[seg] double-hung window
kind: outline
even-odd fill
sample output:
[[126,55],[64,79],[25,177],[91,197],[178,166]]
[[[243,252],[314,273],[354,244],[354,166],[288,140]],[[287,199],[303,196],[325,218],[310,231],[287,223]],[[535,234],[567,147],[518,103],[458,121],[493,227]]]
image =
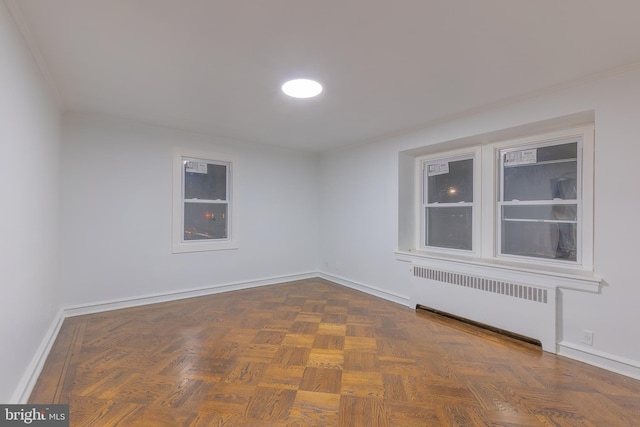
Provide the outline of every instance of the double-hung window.
[[[400,153],[399,228],[399,252],[427,258],[514,268],[532,268],[545,271],[552,265],[569,272],[577,270],[593,271],[593,171],[594,143],[592,125],[514,139],[502,138],[498,141],[448,150],[437,147],[424,147]],[[413,183],[404,171],[410,169],[412,163],[415,171]],[[409,201],[413,201],[416,211],[409,211]],[[406,191],[403,187],[415,189]]]
[[582,145],[581,140],[573,139],[500,150],[500,195],[498,203],[499,220],[498,229],[498,252],[501,256],[528,257],[540,259],[559,260],[571,263],[581,262],[581,214],[582,202],[581,197]]
[[183,241],[204,240],[223,240],[228,238],[229,234],[228,224],[229,202],[229,171],[230,163],[194,158],[183,158],[184,171],[183,188],[183,219],[184,223],[183,236]]
[[233,248],[233,216],[232,181],[233,162],[228,157],[214,154],[200,153],[188,153],[182,150],[176,150],[174,157],[174,193],[173,252],[184,252],[201,251]]
[[421,246],[425,249],[466,253],[473,251],[476,246],[474,239],[478,225],[475,204],[477,189],[476,156],[474,152],[442,158],[427,158],[422,161],[422,188],[421,229]]

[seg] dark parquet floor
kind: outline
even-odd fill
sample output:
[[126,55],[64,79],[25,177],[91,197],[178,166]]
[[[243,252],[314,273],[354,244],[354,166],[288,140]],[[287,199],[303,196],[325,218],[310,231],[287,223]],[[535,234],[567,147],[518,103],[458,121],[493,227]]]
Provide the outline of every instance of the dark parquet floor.
[[540,348],[434,314],[411,309],[319,279],[313,279],[66,319],[30,398],[31,403],[70,403],[71,426],[258,426],[293,427],[310,426],[580,426],[595,427],[640,426],[640,381],[544,352]]

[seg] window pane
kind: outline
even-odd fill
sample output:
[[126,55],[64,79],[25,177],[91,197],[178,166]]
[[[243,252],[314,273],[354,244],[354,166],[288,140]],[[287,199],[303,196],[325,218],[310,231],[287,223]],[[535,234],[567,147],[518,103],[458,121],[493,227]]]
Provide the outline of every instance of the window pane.
[[472,250],[472,207],[427,207],[425,213],[427,226],[426,227],[426,246],[468,250]]
[[213,200],[227,200],[227,165],[212,164],[201,161],[185,161],[184,166],[184,175],[185,179],[184,186],[184,199],[190,199]]
[[561,160],[570,159],[577,159],[577,142],[573,142],[564,144],[554,145],[537,148],[537,162],[541,162]]
[[[427,172],[427,186],[428,203],[444,203],[473,202],[473,159],[464,159],[466,160],[452,161],[448,162],[448,173],[440,173],[432,175]],[[429,164],[427,164],[427,171],[429,170]]]
[[571,261],[577,261],[577,225],[568,223],[521,222],[502,221],[502,253],[507,254],[550,259],[565,259]]
[[184,240],[197,240],[226,239],[228,236],[228,220],[227,209],[228,207],[226,203],[190,203],[186,202],[184,205]]
[[[503,170],[504,201],[519,200],[550,200],[554,199],[573,200],[577,199],[577,143],[564,144],[523,150],[519,152],[502,153],[506,163]],[[527,153],[527,159],[519,163],[517,160],[507,165],[506,155],[517,157],[521,153]]]
[[575,200],[577,195],[577,183],[576,179],[577,171],[577,162],[573,161],[571,162],[546,164],[538,165],[529,165],[513,167],[505,167],[504,172],[504,201],[521,200],[550,200],[554,199]]
[[541,206],[503,206],[503,219],[507,220],[511,219],[522,220],[546,220],[573,221],[577,221],[577,205],[545,205]]

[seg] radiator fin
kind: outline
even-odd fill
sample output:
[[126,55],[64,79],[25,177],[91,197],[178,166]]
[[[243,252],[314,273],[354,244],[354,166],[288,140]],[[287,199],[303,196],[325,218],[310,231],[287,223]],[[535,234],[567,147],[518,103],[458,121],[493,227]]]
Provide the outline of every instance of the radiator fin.
[[516,284],[508,282],[487,278],[463,274],[455,273],[418,266],[413,266],[413,276],[415,277],[437,281],[475,289],[482,291],[499,294],[515,298],[523,299],[546,304],[548,303],[548,289],[527,285]]

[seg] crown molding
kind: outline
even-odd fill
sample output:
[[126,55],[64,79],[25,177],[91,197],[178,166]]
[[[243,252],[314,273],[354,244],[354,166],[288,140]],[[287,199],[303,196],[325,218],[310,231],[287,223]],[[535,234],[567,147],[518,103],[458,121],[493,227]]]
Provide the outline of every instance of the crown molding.
[[59,106],[63,111],[67,109],[66,103],[51,74],[44,58],[37,45],[25,20],[16,0],[3,0],[18,29],[23,36],[32,55],[49,89],[51,94]]

